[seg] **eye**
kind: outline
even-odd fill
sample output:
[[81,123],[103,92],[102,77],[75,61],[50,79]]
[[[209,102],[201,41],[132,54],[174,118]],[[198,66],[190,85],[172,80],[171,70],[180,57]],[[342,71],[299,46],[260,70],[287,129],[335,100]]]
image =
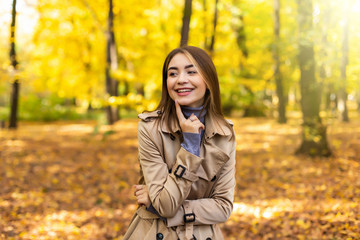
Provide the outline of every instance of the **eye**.
[[194,70],[190,70],[189,69],[188,74],[192,75],[198,73]]
[[175,72],[170,72],[169,71],[168,76],[172,77],[177,75],[177,73]]

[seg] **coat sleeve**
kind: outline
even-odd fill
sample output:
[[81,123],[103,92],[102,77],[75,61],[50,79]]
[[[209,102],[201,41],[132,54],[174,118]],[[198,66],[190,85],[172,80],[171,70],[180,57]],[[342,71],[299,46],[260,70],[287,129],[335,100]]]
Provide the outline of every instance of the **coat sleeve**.
[[[226,221],[229,217],[231,213],[233,208],[234,192],[236,182],[235,181],[235,163],[236,143],[234,139],[229,161],[228,160],[225,164],[221,170],[218,178],[215,183],[212,191],[209,198],[205,198],[194,200],[186,200],[190,206],[191,210],[195,215],[195,220],[194,225],[213,224],[221,223]],[[167,219],[167,226],[170,227],[184,225],[183,214],[184,216],[184,209],[180,207],[174,217]]]
[[[180,148],[179,152],[177,153],[176,160],[172,173],[169,174],[167,166],[159,150],[158,146],[154,143],[153,139],[155,132],[152,124],[146,122],[140,121],[138,127],[139,156],[139,160],[143,173],[145,182],[148,188],[150,199],[154,208],[162,217],[169,218],[173,217],[178,211],[180,207],[190,192],[192,183],[198,179],[195,174],[203,159],[190,153],[183,148]],[[183,172],[183,176],[178,178],[180,172]],[[181,166],[177,172],[176,170],[177,166]],[[174,176],[176,172],[178,176]]]

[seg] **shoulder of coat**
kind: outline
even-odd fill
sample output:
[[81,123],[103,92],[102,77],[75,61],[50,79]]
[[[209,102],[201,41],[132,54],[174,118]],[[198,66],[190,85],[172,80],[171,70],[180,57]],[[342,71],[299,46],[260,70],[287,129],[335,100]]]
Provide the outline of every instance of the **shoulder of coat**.
[[228,119],[224,119],[232,126],[234,125],[232,120]]
[[161,117],[162,113],[160,110],[154,110],[156,111],[148,112],[144,112],[140,114],[138,114],[138,118],[142,120],[143,121],[148,122],[160,117]]

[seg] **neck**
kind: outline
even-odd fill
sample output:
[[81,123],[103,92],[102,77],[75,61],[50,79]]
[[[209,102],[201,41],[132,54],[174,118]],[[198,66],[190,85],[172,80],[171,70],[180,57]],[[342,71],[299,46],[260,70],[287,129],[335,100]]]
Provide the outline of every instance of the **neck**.
[[189,118],[193,113],[203,124],[204,122],[204,121],[206,113],[206,109],[204,109],[204,106],[199,107],[195,107],[181,106],[182,111],[185,117],[185,118]]

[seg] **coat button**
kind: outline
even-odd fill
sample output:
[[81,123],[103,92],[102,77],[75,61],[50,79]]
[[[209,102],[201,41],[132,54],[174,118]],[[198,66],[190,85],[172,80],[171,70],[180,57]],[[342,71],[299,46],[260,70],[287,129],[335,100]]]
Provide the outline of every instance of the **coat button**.
[[156,240],[162,240],[164,237],[162,233],[157,233],[156,238]]

